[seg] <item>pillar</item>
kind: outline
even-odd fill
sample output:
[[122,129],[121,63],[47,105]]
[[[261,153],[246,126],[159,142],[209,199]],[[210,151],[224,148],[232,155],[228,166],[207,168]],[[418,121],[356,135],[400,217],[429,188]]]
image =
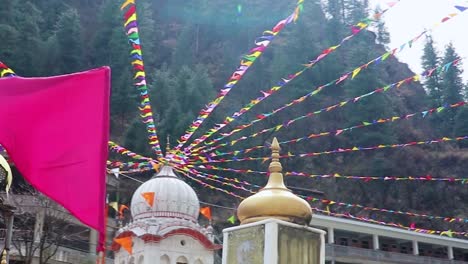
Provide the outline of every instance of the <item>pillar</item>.
[[378,250],[380,248],[379,245],[379,238],[377,234],[373,234],[373,248],[374,250]]
[[267,223],[265,226],[265,242],[264,263],[278,263],[278,225],[275,223]]
[[419,255],[419,251],[418,242],[415,240],[413,240],[412,243],[413,251],[413,255]]
[[449,260],[453,260],[454,258],[453,248],[452,246],[448,246],[447,251],[448,258]]
[[334,228],[330,227],[328,227],[328,244],[333,244],[335,243],[334,236]]
[[9,212],[5,212],[4,215],[7,223],[6,224],[6,228],[7,230],[5,240],[5,245],[6,255],[5,257],[6,263],[9,263],[10,253],[11,246],[11,242],[13,230],[14,213],[10,211]]
[[89,254],[93,256],[97,255],[96,254],[96,250],[98,237],[98,232],[94,229],[90,229],[89,238]]
[[36,214],[34,230],[34,241],[35,243],[39,243],[41,239],[43,231],[44,222],[45,220],[45,215],[46,213],[45,208],[39,208]]

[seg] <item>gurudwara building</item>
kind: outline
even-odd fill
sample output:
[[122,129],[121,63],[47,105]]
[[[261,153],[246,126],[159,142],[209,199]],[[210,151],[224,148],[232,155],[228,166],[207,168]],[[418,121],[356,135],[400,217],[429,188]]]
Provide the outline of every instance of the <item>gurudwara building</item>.
[[[170,166],[163,166],[159,173],[139,187],[133,195],[130,208],[133,221],[119,230],[116,235],[115,239],[130,238],[132,244],[130,252],[114,242],[113,247],[115,254],[114,264],[214,264],[214,250],[221,248],[214,243],[213,230],[211,226],[204,228],[197,223],[200,207],[198,198],[194,190],[187,184],[177,177]],[[154,193],[154,200],[151,206],[144,197],[144,193]]]

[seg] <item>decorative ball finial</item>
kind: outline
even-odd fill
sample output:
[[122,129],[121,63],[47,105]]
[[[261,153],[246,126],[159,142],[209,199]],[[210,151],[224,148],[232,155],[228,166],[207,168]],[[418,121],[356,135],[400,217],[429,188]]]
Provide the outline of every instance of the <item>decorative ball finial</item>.
[[258,193],[245,199],[239,206],[237,211],[238,217],[242,224],[252,223],[270,218],[273,218],[300,224],[307,224],[310,222],[312,215],[312,211],[309,204],[304,200],[295,195],[285,186],[283,181],[282,166],[279,161],[280,155],[280,147],[277,139],[274,138],[271,146],[272,154],[272,160],[269,166],[270,177],[265,187],[261,189]]
[[7,264],[7,263],[6,256],[7,258],[6,254],[6,250],[3,250],[1,257],[1,259],[0,264]]
[[168,155],[170,151],[170,136],[168,133],[167,137],[166,148],[165,157],[168,157]]

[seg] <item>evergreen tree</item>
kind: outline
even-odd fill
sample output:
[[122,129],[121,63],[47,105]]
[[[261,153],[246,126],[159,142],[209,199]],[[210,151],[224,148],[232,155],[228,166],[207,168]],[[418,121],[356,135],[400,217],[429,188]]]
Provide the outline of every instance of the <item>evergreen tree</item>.
[[69,8],[60,16],[56,26],[56,30],[55,34],[58,46],[59,54],[57,62],[57,71],[60,73],[70,73],[82,70],[84,65],[82,30],[80,22],[80,18],[77,10],[73,8]]
[[[440,65],[440,59],[437,54],[437,51],[434,45],[434,42],[431,36],[427,36],[422,58],[422,66],[425,71],[436,68]],[[425,87],[428,92],[429,96],[431,100],[431,105],[436,106],[440,105],[443,99],[442,100],[441,82],[441,78],[438,72],[434,71],[430,77],[426,79],[425,83]]]
[[192,67],[194,60],[193,44],[194,30],[194,26],[189,24],[184,26],[183,30],[182,30],[177,39],[177,43],[174,51],[172,61],[172,66],[173,64],[172,70],[175,71],[183,66],[187,66]]
[[[464,87],[461,75],[463,72],[460,61],[456,65],[452,64],[448,70],[444,72],[443,77],[442,83],[443,87],[442,96],[444,103],[453,103],[458,102],[463,100],[462,92]],[[450,63],[460,57],[456,52],[451,42],[446,48],[443,60],[443,65]]]
[[[380,17],[379,16],[376,27],[377,32],[377,39],[376,37],[377,43],[387,46],[390,42],[390,35],[386,27],[384,20]],[[380,7],[377,7],[374,11],[375,14],[380,13],[381,11]]]
[[[455,117],[455,119],[454,136],[464,136],[468,135],[468,107],[466,106],[461,109],[460,109]],[[459,141],[459,146],[464,148],[468,148],[468,142],[464,141]]]

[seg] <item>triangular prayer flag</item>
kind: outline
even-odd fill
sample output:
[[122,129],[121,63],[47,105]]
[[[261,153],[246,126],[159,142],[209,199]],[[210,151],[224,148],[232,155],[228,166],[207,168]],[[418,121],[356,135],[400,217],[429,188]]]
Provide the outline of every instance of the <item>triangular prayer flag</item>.
[[455,8],[462,12],[468,9],[468,7],[460,6],[456,5]]
[[155,193],[153,192],[145,192],[141,194],[142,196],[151,208],[153,206],[154,202]]
[[117,212],[119,211],[118,206],[118,202],[111,202],[107,204],[110,205],[108,206],[112,208]]
[[12,172],[10,167],[6,159],[1,155],[0,156],[0,175],[1,175],[6,178],[6,193],[8,194],[12,181]]
[[211,212],[211,208],[209,207],[203,207],[201,208],[200,209],[200,213],[207,218],[207,219],[212,220]]
[[361,70],[361,68],[356,68],[358,69],[353,70],[352,77],[352,79],[354,79],[356,75],[357,76]]
[[232,224],[234,224],[236,220],[235,216],[233,215],[226,220]]
[[131,236],[127,236],[129,237],[115,238],[114,241],[127,251],[131,256],[132,254],[133,244],[133,240]]

